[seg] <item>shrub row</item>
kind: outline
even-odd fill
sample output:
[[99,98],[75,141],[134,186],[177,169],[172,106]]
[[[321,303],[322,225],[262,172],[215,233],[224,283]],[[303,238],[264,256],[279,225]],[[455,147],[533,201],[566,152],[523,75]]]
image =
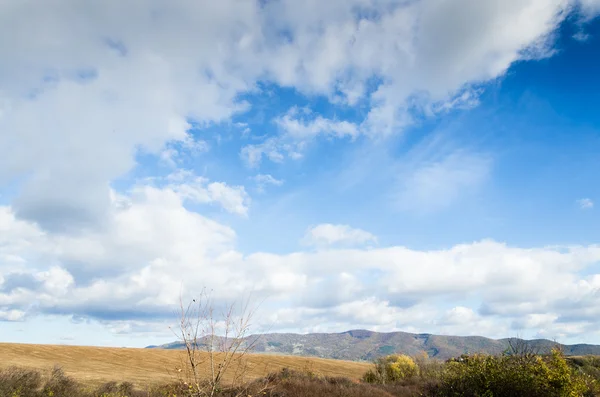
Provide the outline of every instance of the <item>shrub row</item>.
[[[362,382],[354,381],[346,378],[321,376],[311,371],[298,372],[286,369],[238,387],[220,390],[217,396],[224,397],[297,397],[320,396],[349,397],[415,397],[419,396],[440,397],[511,397],[516,396],[545,397],[585,397],[600,396],[600,359],[589,357],[565,358],[559,350],[553,350],[551,354],[541,355],[536,354],[491,356],[487,355],[467,355],[443,363],[422,357],[414,359],[404,355],[393,355],[380,358],[365,375]],[[194,397],[191,389],[183,382],[137,391],[132,384],[110,382],[95,388],[89,388],[66,376],[61,369],[56,368],[44,377],[39,371],[17,368],[10,368],[0,371],[0,397]]]
[[428,383],[421,382],[423,395],[435,397],[508,397],[518,396],[539,397],[588,397],[600,395],[598,366],[593,366],[590,361],[581,362],[579,366],[575,365],[575,361],[568,362],[559,349],[554,349],[548,355],[528,354],[505,354],[500,356],[486,355],[467,355],[435,365],[431,362],[425,362],[420,365],[411,358],[404,355],[395,355],[379,358],[375,363],[374,368],[366,373],[363,378],[364,382],[383,384],[394,383],[407,384],[414,383],[416,379],[428,379]]
[[[362,383],[341,377],[326,377],[311,373],[294,371],[285,369],[277,373],[272,374],[239,387],[220,390],[215,397],[309,397],[322,396],[345,397],[415,397],[420,395],[419,391],[413,387],[398,384],[382,385],[372,385]],[[19,368],[9,368],[0,372],[0,397],[194,397],[198,395],[183,383],[178,383],[151,388],[147,390],[136,390],[131,383],[120,383],[110,382],[92,389],[81,384],[68,377],[58,368],[54,369],[47,377],[37,371]]]

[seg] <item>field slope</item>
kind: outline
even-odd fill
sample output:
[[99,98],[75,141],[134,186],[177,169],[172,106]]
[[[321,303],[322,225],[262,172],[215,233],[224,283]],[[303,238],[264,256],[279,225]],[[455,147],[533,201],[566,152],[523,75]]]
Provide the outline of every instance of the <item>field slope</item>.
[[[183,351],[174,350],[152,349],[115,348],[51,345],[40,345],[0,343],[0,367],[19,366],[44,370],[50,369],[55,365],[60,365],[66,374],[80,381],[90,384],[97,384],[108,381],[129,381],[139,386],[176,381],[175,369],[181,367]],[[369,364],[338,360],[272,355],[250,355],[248,359],[249,367],[247,379],[257,378],[286,367],[298,370],[310,370],[327,376],[342,376],[357,379],[369,368]]]

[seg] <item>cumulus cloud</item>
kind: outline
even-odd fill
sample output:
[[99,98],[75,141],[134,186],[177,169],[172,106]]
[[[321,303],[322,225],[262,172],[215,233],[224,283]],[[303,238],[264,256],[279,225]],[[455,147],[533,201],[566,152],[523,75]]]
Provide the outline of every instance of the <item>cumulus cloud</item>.
[[[591,273],[600,256],[597,246],[518,248],[487,240],[436,251],[420,251],[398,246],[363,249],[335,249],[326,245],[360,245],[377,242],[371,233],[341,225],[319,225],[308,232],[309,241],[323,245],[316,252],[239,252],[234,229],[189,209],[190,204],[212,204],[243,217],[249,213],[250,199],[244,187],[176,170],[168,177],[118,190],[110,186],[133,169],[143,155],[156,156],[172,167],[180,166],[182,156],[195,157],[210,149],[206,140],[191,136],[191,130],[224,123],[252,108],[244,93],[262,93],[258,81],[293,90],[301,95],[323,98],[339,107],[355,107],[364,118],[352,121],[287,111],[273,120],[279,132],[255,145],[241,148],[241,158],[254,167],[265,157],[276,163],[300,156],[313,138],[352,139],[397,133],[411,123],[415,114],[433,114],[475,106],[482,85],[503,75],[514,61],[552,55],[552,35],[575,2],[567,0],[443,0],[400,2],[390,0],[278,1],[164,1],[116,3],[64,0],[52,2],[24,1],[0,3],[0,184],[15,183],[14,199],[0,207],[0,320],[15,321],[38,315],[60,315],[97,319],[111,325],[118,332],[134,332],[172,314],[182,286],[187,292],[201,285],[213,288],[220,300],[251,290],[268,299],[270,320],[278,327],[346,328],[355,325],[386,329],[418,327],[436,330],[437,324],[455,327],[461,317],[500,325],[526,318],[529,327],[572,335],[597,327],[599,278]],[[443,152],[425,165],[415,160],[400,175],[398,201],[409,208],[419,201],[441,208],[461,192],[484,181],[491,165],[488,158],[468,151]],[[436,310],[435,299],[466,298],[476,302],[447,313]],[[595,1],[579,1],[586,13],[595,13]],[[278,180],[266,176],[255,182],[276,185]],[[540,318],[541,313],[554,313],[556,317]]]
[[310,141],[320,136],[338,138],[347,137],[354,141],[361,132],[357,124],[343,120],[331,120],[318,115],[313,117],[311,109],[300,109],[293,107],[284,115],[273,120],[282,133],[278,136],[269,138],[264,143],[247,145],[242,148],[241,156],[249,166],[254,167],[259,166],[263,156],[275,162],[282,162],[286,156],[295,159],[302,158],[304,150]]
[[[507,322],[499,322],[492,317],[480,315],[476,309],[459,305],[443,312],[435,321],[435,325],[440,331],[440,333],[448,335],[474,336],[489,335],[497,338],[514,337],[517,333],[518,328],[515,328],[514,325]],[[535,326],[530,328],[537,329]]]
[[217,203],[223,207],[228,212],[244,216],[248,214],[250,202],[250,198],[243,186],[230,186],[222,182],[209,182],[208,178],[197,176],[192,172],[188,170],[179,169],[178,171],[167,176],[167,187],[179,195],[182,199],[200,203]]
[[600,1],[596,0],[579,0],[579,6],[580,4],[582,14],[584,18],[590,19],[596,16],[600,11]]
[[322,224],[309,228],[302,241],[304,244],[318,246],[329,246],[338,244],[347,245],[360,245],[368,243],[376,243],[377,239],[374,235],[361,229],[353,228],[347,225]]
[[593,208],[594,207],[594,203],[591,199],[587,198],[582,198],[584,199],[578,199],[576,202],[580,209],[584,210],[588,210]]
[[[309,1],[302,4],[289,0],[263,3],[251,0],[212,3],[207,1],[133,2],[121,7],[99,2],[81,3],[71,0],[62,0],[55,4],[39,4],[29,1],[2,5],[0,37],[18,37],[0,42],[5,61],[0,69],[2,101],[0,148],[0,180],[20,180],[23,186],[13,206],[20,217],[35,221],[50,231],[90,228],[102,222],[110,206],[109,183],[135,166],[135,154],[140,150],[163,155],[165,161],[173,161],[174,149],[164,151],[166,142],[186,141],[192,122],[200,126],[221,122],[251,107],[239,94],[256,91],[259,80],[297,89],[300,93],[324,95],[337,103],[366,101],[370,109],[360,128],[372,134],[391,133],[410,121],[409,111],[417,104],[437,104],[431,109],[451,107],[472,86],[501,76],[514,61],[550,51],[552,34],[573,3],[567,0],[455,1],[446,0],[407,2],[362,0],[321,2]],[[282,121],[291,131],[304,136],[323,130],[335,136],[357,136],[359,129],[349,121],[317,118],[300,122],[283,117]],[[267,140],[262,146],[242,149],[247,162],[256,166],[263,154],[273,161],[302,155],[294,145]]]
[[252,47],[253,30],[259,27],[256,2],[208,4],[183,1],[169,2],[169,12],[158,12],[162,4],[131,3],[124,7],[94,2],[83,4],[65,0],[54,4],[29,2],[14,4],[3,3],[0,23],[6,31],[0,35],[8,38],[8,29],[17,41],[1,40],[0,49],[10,61],[2,64],[0,83],[4,103],[0,127],[5,132],[0,137],[0,179],[4,181],[22,177],[22,189],[13,206],[20,217],[33,220],[49,230],[88,227],[101,223],[110,207],[109,183],[133,168],[136,151],[159,153],[166,142],[189,141],[190,120],[204,125],[224,120],[248,106],[237,100],[237,94],[252,87],[252,80],[232,58],[246,52],[248,61],[256,55]]
[[0,310],[0,321],[22,321],[25,317],[25,312],[18,310]]
[[[182,287],[189,292],[201,285],[214,289],[217,299],[229,299],[251,289],[259,297],[264,297],[268,314],[263,322],[278,329],[311,330],[331,330],[357,326],[376,329],[425,329],[429,332],[471,333],[473,329],[460,319],[470,318],[491,334],[525,325],[529,331],[561,332],[568,338],[597,326],[599,301],[596,292],[600,285],[599,275],[588,275],[600,259],[600,248],[596,246],[518,248],[491,241],[459,245],[444,250],[422,251],[396,246],[366,249],[346,249],[324,248],[315,252],[298,252],[287,254],[257,253],[245,255],[235,250],[235,233],[230,229],[184,208],[182,198],[170,188],[140,187],[122,200],[128,200],[128,205],[120,205],[114,200],[109,229],[72,236],[56,236],[45,233],[29,221],[19,220],[10,208],[2,207],[1,255],[13,258],[13,263],[1,263],[0,307],[5,320],[48,314],[74,315],[95,319],[127,329],[127,324],[155,323],[171,317]],[[345,227],[326,226],[316,229],[314,235],[330,242],[373,242],[373,235]],[[450,312],[441,311],[435,303],[439,298],[447,302],[472,302],[459,304]],[[37,282],[12,282],[15,288],[8,288],[12,272]],[[565,324],[578,324],[569,329]]]
[[160,153],[160,158],[163,163],[173,168],[177,168],[186,157],[195,157],[200,154],[208,151],[210,147],[206,141],[197,139],[189,133],[187,133],[184,139],[167,142],[164,149]]
[[[309,1],[301,7],[290,2],[272,2],[268,8],[276,12],[277,18],[270,19],[273,29],[287,32],[290,40],[276,50],[270,74],[281,84],[294,86],[304,92],[327,95],[331,103],[345,103],[353,107],[360,99],[370,104],[368,115],[357,125],[353,123],[340,124],[317,116],[310,122],[301,123],[286,116],[278,119],[303,139],[321,130],[337,136],[356,136],[361,133],[379,136],[399,131],[412,122],[412,114],[435,114],[455,108],[469,108],[477,105],[481,84],[503,75],[511,64],[517,60],[543,58],[553,54],[553,32],[571,9],[573,2],[566,0],[493,1],[483,2],[471,0],[455,1],[438,0],[405,3],[385,2],[333,2],[325,9],[319,2]],[[281,162],[282,151],[278,150],[274,158]],[[257,146],[246,148],[256,154]],[[373,87],[373,78],[382,82]],[[365,17],[370,13],[377,18]],[[269,147],[279,143],[271,141]]]

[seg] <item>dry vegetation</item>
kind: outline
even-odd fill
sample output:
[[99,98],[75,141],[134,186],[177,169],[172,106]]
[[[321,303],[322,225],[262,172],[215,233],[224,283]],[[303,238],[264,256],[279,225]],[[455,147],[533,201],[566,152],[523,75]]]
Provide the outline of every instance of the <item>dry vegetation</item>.
[[[432,360],[423,355],[414,358],[400,355],[382,357],[372,365],[341,361],[279,356],[247,355],[258,365],[250,367],[248,381],[232,386],[203,389],[177,380],[176,373],[167,371],[169,366],[177,367],[185,355],[182,351],[28,345],[0,344],[0,397],[199,397],[212,395],[216,397],[298,397],[321,396],[348,397],[480,397],[484,396],[505,397],[523,396],[558,397],[591,397],[600,396],[598,387],[600,362],[597,356],[565,357],[557,348],[550,354],[542,355],[526,351],[515,355],[513,351],[502,355],[466,355],[445,362]],[[63,364],[67,373],[51,368],[53,363]],[[210,379],[209,367],[204,375]],[[26,368],[47,369],[39,371]]]
[[[185,355],[184,351],[153,349],[114,348],[46,345],[12,344],[0,344],[0,367],[15,366],[45,370],[59,364],[67,375],[79,381],[90,384],[99,384],[107,381],[130,382],[141,385],[171,382],[177,377],[175,368],[181,368]],[[251,354],[247,357],[248,364],[247,379],[255,379],[286,368],[303,372],[310,371],[327,376],[359,379],[370,368],[370,364],[345,361],[285,356]],[[224,379],[236,370],[232,367]],[[205,360],[206,370],[209,362]]]

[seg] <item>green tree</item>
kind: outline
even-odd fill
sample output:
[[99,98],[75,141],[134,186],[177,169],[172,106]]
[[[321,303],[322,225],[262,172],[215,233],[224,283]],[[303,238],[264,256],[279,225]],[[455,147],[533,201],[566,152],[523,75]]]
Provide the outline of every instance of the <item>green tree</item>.
[[472,397],[504,397],[519,396],[542,397],[583,397],[591,395],[593,386],[589,380],[570,367],[559,349],[554,349],[548,356],[532,355],[523,360],[523,356],[508,355],[502,356],[476,355],[464,357],[459,361],[455,360],[446,364],[441,382],[434,395],[442,397],[453,397],[457,396]]

